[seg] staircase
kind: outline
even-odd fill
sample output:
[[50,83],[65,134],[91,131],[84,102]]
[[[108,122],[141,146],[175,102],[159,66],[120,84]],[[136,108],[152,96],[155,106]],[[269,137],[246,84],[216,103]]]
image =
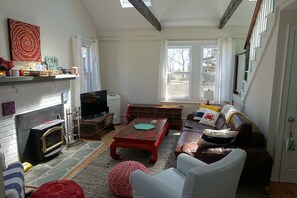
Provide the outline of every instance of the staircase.
[[[255,10],[253,18],[248,35],[245,47],[249,56],[249,61],[245,79],[243,83],[242,89],[238,90],[239,94],[237,95],[235,101],[242,101],[238,104],[243,103],[239,106],[243,105],[245,98],[248,93],[251,83],[252,85],[253,78],[261,61],[262,54],[270,37],[270,34],[272,31],[275,18],[274,14],[275,6],[275,0],[258,0]],[[249,52],[248,50],[249,47]]]

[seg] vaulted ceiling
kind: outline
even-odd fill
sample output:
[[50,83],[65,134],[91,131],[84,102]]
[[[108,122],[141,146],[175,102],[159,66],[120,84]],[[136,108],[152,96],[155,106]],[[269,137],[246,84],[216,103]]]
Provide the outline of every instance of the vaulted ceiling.
[[[219,27],[220,21],[231,1],[232,0],[151,0],[151,4],[150,10],[160,23],[163,29],[169,27]],[[119,0],[83,0],[88,11],[98,30],[127,29],[150,28],[155,28],[134,8],[122,8]],[[256,3],[255,1],[243,0],[233,14],[224,27],[233,26],[249,26]]]

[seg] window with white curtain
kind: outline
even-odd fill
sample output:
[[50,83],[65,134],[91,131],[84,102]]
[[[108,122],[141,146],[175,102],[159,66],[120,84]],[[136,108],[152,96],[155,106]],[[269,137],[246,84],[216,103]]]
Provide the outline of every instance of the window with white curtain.
[[79,77],[72,83],[74,87],[73,92],[72,102],[73,106],[80,106],[80,100],[79,95],[82,93],[101,90],[100,67],[98,41],[85,38],[78,34],[77,34],[72,37],[72,42],[73,62],[73,66],[79,67],[78,68]]
[[202,51],[201,58],[201,75],[200,94],[201,98],[204,98],[204,93],[209,90],[214,92],[215,94],[216,90],[216,85],[217,77],[216,73],[217,67],[217,59],[218,59],[217,55],[218,49],[216,45],[203,45],[201,48],[201,53]]
[[86,45],[84,45],[81,47],[82,53],[82,60],[84,75],[84,92],[90,92],[92,90],[92,86],[91,81],[92,83],[91,77],[92,79],[91,72],[90,55],[90,46]]
[[160,76],[163,86],[160,95],[163,96],[163,101],[184,102],[193,102],[204,101],[203,95],[205,90],[211,90],[215,91],[216,87],[216,76],[217,54],[217,50],[216,41],[167,41],[162,49],[164,50],[163,57],[164,60],[160,66],[164,68],[164,74]]
[[192,46],[169,46],[167,50],[167,58],[166,77],[167,81],[166,92],[167,98],[172,99],[189,99],[191,95],[190,85],[191,79],[191,74],[192,66],[191,62],[192,52]]

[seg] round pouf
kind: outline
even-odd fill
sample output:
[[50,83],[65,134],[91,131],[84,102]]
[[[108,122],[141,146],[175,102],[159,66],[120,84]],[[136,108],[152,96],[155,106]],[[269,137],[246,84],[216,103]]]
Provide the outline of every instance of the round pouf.
[[30,198],[84,198],[84,194],[82,188],[75,182],[71,180],[55,180],[57,181],[52,181],[45,183],[42,185],[30,195]]
[[132,189],[129,180],[131,173],[136,170],[140,170],[146,173],[149,173],[149,170],[142,164],[138,162],[134,161],[124,161],[114,166],[111,170],[108,176],[108,181],[109,189],[115,193],[117,195],[123,197],[132,197]]

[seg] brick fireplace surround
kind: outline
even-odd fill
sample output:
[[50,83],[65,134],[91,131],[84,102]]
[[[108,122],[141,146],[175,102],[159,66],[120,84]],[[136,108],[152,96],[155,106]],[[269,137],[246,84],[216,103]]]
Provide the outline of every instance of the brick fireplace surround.
[[[64,109],[71,107],[70,86],[71,80],[63,80],[61,81],[43,82],[29,83],[27,84],[5,85],[0,86],[0,139],[1,151],[5,153],[6,159],[6,163],[10,163],[19,160],[17,144],[17,140],[15,119],[15,115],[21,114],[52,106],[57,105],[62,103],[61,96],[62,92],[69,92],[69,100],[64,105]],[[15,101],[15,114],[13,115],[3,116],[2,111],[2,103],[11,101]]]

